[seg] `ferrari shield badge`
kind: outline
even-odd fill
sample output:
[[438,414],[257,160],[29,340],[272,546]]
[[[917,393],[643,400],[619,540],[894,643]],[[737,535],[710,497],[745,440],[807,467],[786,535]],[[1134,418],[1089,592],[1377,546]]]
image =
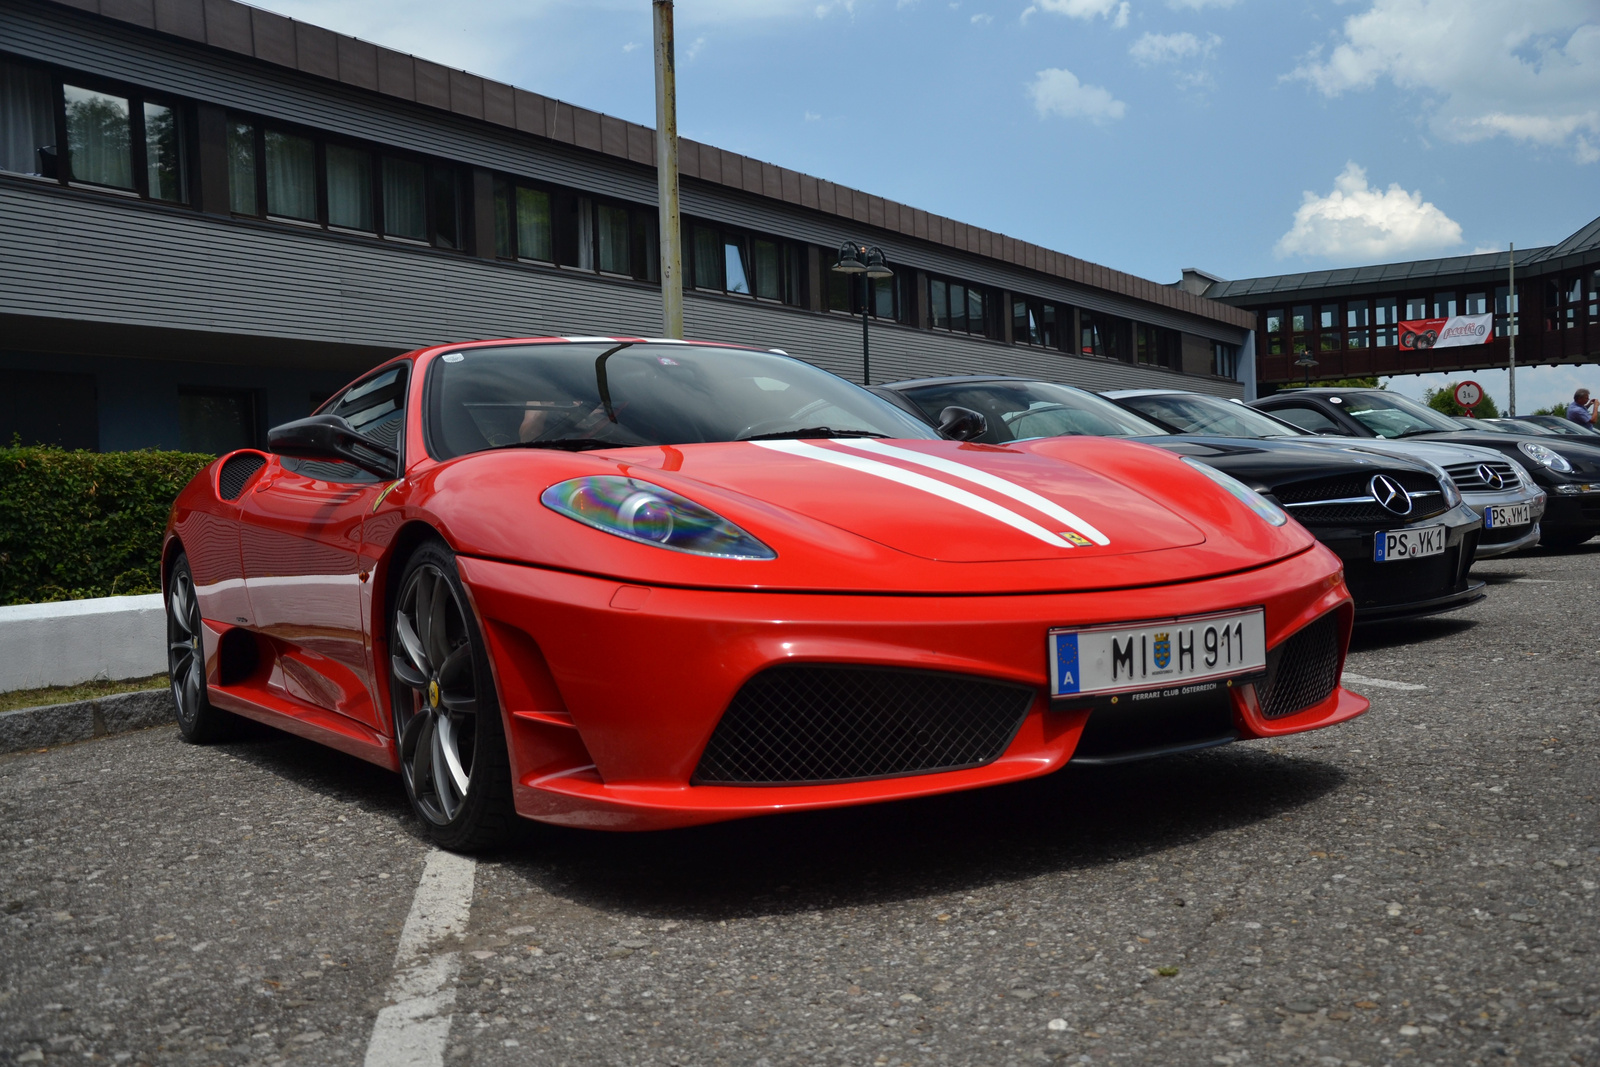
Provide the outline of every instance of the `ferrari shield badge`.
[[1171,657],[1171,647],[1168,632],[1154,633],[1153,640],[1153,663],[1158,670],[1165,669],[1170,665]]

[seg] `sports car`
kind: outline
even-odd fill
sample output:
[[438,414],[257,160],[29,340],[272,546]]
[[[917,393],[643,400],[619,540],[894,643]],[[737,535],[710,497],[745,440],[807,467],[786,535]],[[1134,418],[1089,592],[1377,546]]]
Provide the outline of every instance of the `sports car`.
[[977,440],[993,444],[1016,444],[1043,435],[1099,435],[1136,439],[1185,456],[1224,472],[1284,508],[1344,561],[1345,580],[1354,597],[1357,624],[1423,616],[1456,609],[1482,599],[1484,583],[1468,576],[1483,519],[1464,506],[1453,482],[1437,466],[1395,456],[1382,457],[1280,441],[1215,435],[1174,435],[1140,415],[1077,387],[1022,378],[991,376],[962,376],[900,382],[874,388],[880,393],[931,420],[948,405],[970,407],[987,416],[988,432]]
[[1440,478],[1451,480],[1467,506],[1483,517],[1484,527],[1474,551],[1474,559],[1494,558],[1537,545],[1541,535],[1539,520],[1546,506],[1547,494],[1536,486],[1527,471],[1517,461],[1492,450],[1447,441],[1391,440],[1317,435],[1238,402],[1188,391],[1146,389],[1109,391],[1101,395],[1171,431],[1184,434],[1205,434],[1286,441],[1318,447],[1348,449],[1413,459],[1433,464]]
[[1313,432],[1365,438],[1414,439],[1462,443],[1493,449],[1525,465],[1537,484],[1549,497],[1541,523],[1541,545],[1557,549],[1574,547],[1600,532],[1600,446],[1577,438],[1501,432],[1480,427],[1470,429],[1419,402],[1384,389],[1315,387],[1285,389],[1250,405]]
[[225,734],[237,715],[265,722],[398,771],[421,824],[440,846],[468,850],[500,841],[517,816],[578,827],[637,830],[928,795],[1025,779],[1077,762],[1118,761],[1324,727],[1362,714],[1368,703],[1338,685],[1353,615],[1338,558],[1256,492],[1193,460],[1125,441],[1044,439],[997,447],[960,439],[983,431],[978,412],[950,410],[942,433],[862,388],[774,350],[633,338],[553,338],[427,347],[383,363],[303,420],[271,430],[268,448],[220,456],[184,489],[173,508],[162,558],[173,685],[182,736],[200,742]]

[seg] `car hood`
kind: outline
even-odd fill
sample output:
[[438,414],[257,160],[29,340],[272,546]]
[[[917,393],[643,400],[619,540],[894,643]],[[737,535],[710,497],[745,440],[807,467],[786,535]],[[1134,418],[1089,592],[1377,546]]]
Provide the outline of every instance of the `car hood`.
[[[1504,434],[1491,432],[1464,430],[1458,433],[1440,433],[1427,435],[1425,441],[1437,443],[1468,444],[1497,451],[1519,461],[1536,477],[1548,477],[1556,481],[1600,479],[1600,447],[1564,437]],[[1518,446],[1523,441],[1555,450],[1572,464],[1574,471],[1569,475],[1552,472],[1532,461]]]
[[[1305,550],[1313,541],[1299,526],[1272,527],[1202,474],[1165,452],[1136,444],[1097,438],[1055,438],[998,446],[944,441],[859,439],[714,443],[617,449],[573,454],[512,450],[476,454],[443,464],[424,477],[419,496],[462,551],[644,581],[802,589],[983,592],[1095,589],[1180,581],[1251,569]],[[551,483],[588,475],[623,475],[676,492],[732,521],[774,549],[776,561],[731,561],[669,551],[591,529],[540,505],[539,496]]]
[[1313,478],[1349,474],[1376,474],[1382,471],[1409,470],[1434,474],[1428,466],[1413,459],[1384,455],[1348,448],[1330,448],[1293,439],[1251,439],[1216,437],[1201,435],[1178,436],[1142,439],[1160,448],[1186,455],[1224,471],[1258,491],[1272,493],[1283,486]]
[[1444,467],[1466,463],[1479,463],[1503,459],[1503,453],[1489,448],[1467,444],[1459,444],[1445,441],[1397,440],[1326,436],[1295,437],[1294,442],[1330,448],[1339,448],[1381,455],[1423,460]]

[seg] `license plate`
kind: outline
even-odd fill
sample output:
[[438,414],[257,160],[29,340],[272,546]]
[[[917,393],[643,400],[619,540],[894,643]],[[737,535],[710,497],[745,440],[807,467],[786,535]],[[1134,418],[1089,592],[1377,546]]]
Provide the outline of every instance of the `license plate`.
[[1053,696],[1096,695],[1156,689],[1181,690],[1189,683],[1257,673],[1265,668],[1264,611],[1257,609],[1128,624],[1053,629],[1047,634]]
[[1532,522],[1531,505],[1525,504],[1490,506],[1485,508],[1484,517],[1484,529],[1497,529],[1509,526],[1527,525]]
[[1438,525],[1420,529],[1389,532],[1381,532],[1375,535],[1374,560],[1378,562],[1392,562],[1425,557],[1444,553],[1448,534],[1444,525]]

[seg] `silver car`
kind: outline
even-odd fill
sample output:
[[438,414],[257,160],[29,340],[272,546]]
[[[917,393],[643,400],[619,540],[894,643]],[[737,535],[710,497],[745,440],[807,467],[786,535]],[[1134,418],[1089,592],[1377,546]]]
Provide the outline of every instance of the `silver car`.
[[1518,462],[1495,450],[1450,442],[1426,442],[1316,435],[1234,400],[1182,390],[1112,390],[1102,394],[1120,405],[1175,432],[1278,439],[1291,438],[1310,447],[1336,448],[1409,458],[1434,465],[1455,484],[1465,502],[1485,520],[1473,558],[1485,560],[1535,546],[1541,537],[1540,522],[1548,497]]

